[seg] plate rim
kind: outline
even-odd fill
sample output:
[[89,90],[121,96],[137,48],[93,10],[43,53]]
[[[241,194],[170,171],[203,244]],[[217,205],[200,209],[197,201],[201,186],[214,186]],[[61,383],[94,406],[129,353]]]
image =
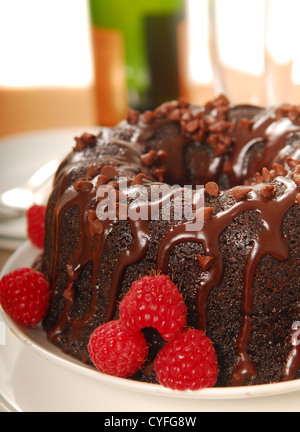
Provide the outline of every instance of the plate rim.
[[[243,399],[261,397],[275,396],[292,393],[300,390],[300,379],[293,380],[285,382],[249,386],[235,387],[216,387],[193,391],[175,391],[157,384],[146,383],[123,378],[114,377],[100,372],[90,366],[84,364],[68,355],[63,353],[59,348],[54,346],[46,339],[46,335],[40,326],[35,329],[27,329],[20,326],[13,322],[3,310],[0,305],[0,319],[2,318],[9,330],[19,341],[39,355],[61,366],[90,379],[95,379],[103,383],[124,389],[140,393],[144,393],[166,397],[190,399],[220,400]],[[18,259],[22,259],[24,255],[34,254],[33,258],[42,251],[34,246],[27,240],[11,255],[3,267],[0,273],[0,279],[6,274],[16,268],[15,263]],[[30,332],[34,334],[33,331],[38,331],[45,336],[45,342],[52,350],[45,349],[42,345],[35,341]]]

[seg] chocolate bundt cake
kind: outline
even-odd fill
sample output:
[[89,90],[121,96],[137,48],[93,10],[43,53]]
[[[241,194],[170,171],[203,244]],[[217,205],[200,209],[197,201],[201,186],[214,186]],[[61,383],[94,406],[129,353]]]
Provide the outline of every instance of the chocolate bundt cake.
[[[118,318],[118,306],[134,281],[154,271],[169,275],[181,290],[188,308],[188,325],[205,331],[213,342],[218,357],[219,371],[217,386],[233,386],[269,383],[300,378],[300,351],[297,334],[300,317],[300,189],[300,112],[297,107],[286,105],[271,110],[249,105],[231,105],[223,95],[201,107],[192,106],[182,99],[165,103],[153,111],[139,113],[129,109],[127,119],[113,128],[103,128],[97,136],[86,133],[76,138],[74,148],[58,169],[47,208],[42,270],[51,285],[51,303],[43,324],[49,340],[60,347],[65,352],[87,363],[91,363],[87,347],[90,334],[100,324]],[[149,357],[143,370],[131,378],[149,382],[156,382],[152,361],[164,342],[156,330],[149,328],[143,330],[149,345]]]

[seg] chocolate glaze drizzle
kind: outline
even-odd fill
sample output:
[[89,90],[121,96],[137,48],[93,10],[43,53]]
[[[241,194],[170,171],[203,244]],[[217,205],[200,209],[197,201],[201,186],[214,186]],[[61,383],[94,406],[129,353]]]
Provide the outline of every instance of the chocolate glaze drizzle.
[[206,255],[215,257],[215,261],[206,281],[199,287],[197,300],[198,322],[198,328],[206,331],[206,308],[207,298],[211,289],[219,283],[223,274],[223,264],[222,255],[219,249],[218,240],[221,233],[231,223],[233,219],[246,210],[255,210],[260,213],[265,228],[254,241],[254,246],[247,260],[244,275],[244,292],[242,306],[243,322],[237,342],[239,357],[233,373],[232,385],[241,385],[245,379],[250,378],[255,374],[256,370],[247,353],[247,342],[251,334],[252,288],[256,268],[261,258],[266,255],[270,255],[279,260],[287,260],[289,253],[289,246],[281,231],[281,224],[277,221],[282,221],[289,208],[295,204],[296,199],[297,187],[292,180],[277,178],[283,182],[287,188],[286,193],[276,201],[266,201],[259,192],[261,185],[255,186],[251,196],[248,200],[239,202],[226,211],[219,213],[206,223],[201,231],[187,233],[185,225],[180,225],[166,235],[161,245],[158,256],[158,267],[163,273],[167,272],[168,255],[177,243],[195,241],[201,242]]
[[[206,183],[217,180],[222,173],[228,176],[231,187],[239,185],[239,194],[234,194],[233,204],[229,208],[212,213],[201,230],[193,230],[190,225],[195,221],[183,221],[171,224],[165,236],[161,240],[157,256],[157,270],[167,274],[170,253],[178,243],[197,242],[202,245],[205,256],[213,257],[206,278],[198,288],[196,306],[199,329],[207,330],[207,300],[212,288],[218,285],[222,279],[224,270],[222,254],[218,242],[221,233],[243,212],[253,210],[259,214],[264,228],[253,240],[253,247],[248,256],[244,271],[241,326],[237,341],[238,356],[233,371],[231,385],[241,385],[256,374],[256,368],[247,352],[248,341],[251,335],[252,291],[256,269],[260,261],[267,254],[281,261],[289,258],[289,245],[282,233],[282,224],[288,209],[298,204],[299,186],[294,180],[290,168],[286,165],[287,176],[273,175],[272,182],[262,183],[254,180],[243,186],[244,181],[255,176],[256,172],[244,163],[248,153],[259,143],[263,143],[262,159],[254,166],[257,172],[266,167],[270,170],[274,164],[285,164],[285,148],[290,137],[300,133],[298,117],[293,121],[287,116],[278,116],[274,110],[266,111],[248,106],[249,110],[254,109],[255,115],[248,123],[230,117],[230,113],[244,107],[231,107],[225,99],[219,98],[203,108],[191,107],[183,101],[175,101],[160,107],[150,116],[145,117],[132,113],[128,115],[128,119],[113,131],[104,129],[96,141],[90,137],[76,141],[81,143],[62,165],[57,175],[54,190],[58,195],[52,216],[52,260],[49,276],[53,292],[50,311],[57,299],[56,287],[58,262],[60,253],[62,228],[68,211],[77,206],[80,235],[67,264],[68,281],[64,294],[64,308],[58,320],[48,333],[49,340],[62,343],[61,335],[67,325],[72,326],[72,340],[80,339],[84,328],[92,324],[97,317],[100,288],[98,278],[103,253],[110,234],[114,228],[115,220],[97,221],[96,228],[91,228],[96,218],[94,213],[98,202],[97,185],[107,184],[114,190],[118,189],[119,178],[126,176],[133,185],[144,183],[150,185],[164,175],[175,184],[183,185],[188,176],[184,158],[185,147],[198,139],[212,147],[217,162],[199,168],[200,176]],[[114,269],[105,317],[106,321],[114,319],[123,278],[128,267],[146,257],[150,242],[150,220],[129,220],[133,240],[130,248],[121,253]],[[81,318],[71,319],[71,313],[74,300],[74,285],[88,262],[92,262],[92,273],[91,277],[92,293],[88,311]],[[93,156],[93,161],[100,169],[93,168],[95,178],[82,178],[74,187],[74,168],[82,163],[91,145],[97,149],[98,155]],[[300,366],[300,348],[293,346],[286,365],[286,379],[292,379]],[[261,191],[270,184],[277,184],[284,188],[284,193],[267,198]],[[164,199],[146,203],[148,215],[154,206],[163,207]],[[160,138],[159,131],[171,125],[173,132],[166,138]],[[108,143],[112,150],[107,153]],[[113,156],[113,148],[118,149]]]

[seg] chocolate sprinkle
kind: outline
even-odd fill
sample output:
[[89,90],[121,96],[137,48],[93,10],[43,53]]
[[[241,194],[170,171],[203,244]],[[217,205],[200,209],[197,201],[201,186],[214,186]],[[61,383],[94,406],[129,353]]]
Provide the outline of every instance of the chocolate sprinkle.
[[81,151],[88,147],[93,147],[96,145],[97,141],[97,139],[95,135],[88,133],[84,133],[79,137],[75,137],[76,145],[73,149],[73,151],[78,152],[76,151]]
[[213,196],[216,197],[219,195],[220,191],[218,185],[214,182],[210,182],[205,185],[205,189],[208,194]]
[[261,196],[267,199],[272,199],[275,195],[275,186],[273,185],[267,185],[261,189],[260,192]]
[[233,197],[238,201],[243,199],[247,197],[247,196],[252,190],[252,188],[242,187],[243,186],[238,186],[234,188],[233,187],[232,193]]
[[148,167],[149,167],[153,166],[155,159],[156,152],[153,150],[149,151],[151,152],[145,154],[141,156],[141,160],[144,165]]
[[205,208],[200,208],[196,213],[196,218],[200,220],[206,222],[212,219],[213,213],[215,209],[212,207],[203,207]]
[[74,186],[74,189],[78,192],[90,192],[93,188],[93,184],[85,179],[83,178],[79,178],[81,179],[76,180],[73,186]]
[[106,166],[101,169],[101,174],[109,179],[113,179],[118,175],[118,171],[112,166]]
[[150,178],[146,175],[142,173],[139,173],[134,179],[132,182],[132,186],[138,185],[142,185],[143,183],[143,179],[148,179]]
[[198,262],[199,260],[200,265],[204,271],[206,271],[210,268],[212,263],[215,259],[215,257],[211,256],[204,256],[200,254],[198,254],[197,256]]

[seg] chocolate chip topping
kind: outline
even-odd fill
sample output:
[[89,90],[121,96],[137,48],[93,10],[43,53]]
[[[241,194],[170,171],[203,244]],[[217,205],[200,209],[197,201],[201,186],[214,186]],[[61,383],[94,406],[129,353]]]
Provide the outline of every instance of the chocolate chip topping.
[[152,111],[148,110],[149,111],[145,111],[142,116],[142,122],[148,124],[148,123],[152,123],[155,119],[156,117],[156,113]]
[[211,265],[215,259],[215,257],[213,256],[204,256],[200,254],[198,254],[197,257],[198,260],[200,265],[204,271],[207,271],[211,266]]
[[89,181],[83,178],[79,178],[81,179],[76,180],[73,186],[76,191],[79,192],[90,192],[93,188],[93,184]]
[[88,218],[90,226],[90,231],[92,236],[99,235],[101,235],[104,231],[104,226],[102,222],[97,218],[97,214],[95,210],[89,210],[88,213]]
[[156,152],[153,150],[149,151],[151,152],[145,154],[141,156],[141,160],[144,165],[148,167],[154,166],[153,165],[155,160]]
[[142,185],[143,183],[143,179],[147,179],[150,178],[146,175],[142,173],[140,173],[133,179],[135,180],[133,180],[131,185],[133,186],[138,185]]
[[127,114],[126,119],[128,123],[134,125],[138,123],[140,115],[139,111],[129,108],[127,111]]
[[294,174],[300,174],[300,164],[298,165],[297,165],[293,171]]
[[272,167],[273,171],[274,169],[275,176],[286,176],[288,172],[284,167],[282,164],[274,163]]
[[300,187],[300,174],[298,173],[296,173],[292,175],[292,177],[297,186]]
[[212,219],[213,213],[215,209],[212,207],[203,207],[205,208],[200,208],[200,209],[196,211],[196,218],[199,220],[206,222]]
[[184,130],[192,134],[199,130],[200,126],[200,121],[197,119],[193,119],[195,120],[191,120],[186,123],[182,123],[184,124],[182,126]]
[[273,185],[268,185],[264,187],[260,190],[260,193],[262,197],[268,199],[272,199],[275,195],[275,186]]
[[208,131],[214,133],[223,133],[228,131],[234,128],[234,127],[233,123],[222,120],[221,121],[217,121],[208,126]]
[[96,188],[97,188],[106,184],[109,183],[109,178],[101,174],[101,175],[98,176],[96,184]]
[[118,174],[118,171],[112,166],[106,166],[101,169],[101,175],[102,175],[110,179],[111,179],[115,178]]
[[263,181],[261,173],[257,172],[256,174],[255,172],[255,183],[258,184],[263,183]]
[[95,135],[88,133],[84,133],[79,137],[75,137],[76,145],[73,149],[75,151],[80,151],[88,147],[93,147],[96,145],[97,141],[97,139]]
[[274,179],[274,175],[266,168],[263,168],[262,171],[262,182],[265,183],[269,182]]
[[91,233],[92,236],[99,235],[103,234],[104,231],[104,227],[103,222],[98,219],[94,219],[96,220],[91,221],[90,225],[90,229]]
[[243,199],[247,197],[247,196],[252,190],[252,188],[245,187],[241,186],[236,186],[238,187],[233,188],[232,193],[233,197],[238,201]]
[[[232,142],[230,137],[226,135],[235,127],[233,123],[227,120],[227,116],[229,109],[229,102],[225,96],[222,95],[205,105],[205,110],[196,110],[192,107],[183,99],[167,102],[163,104],[153,111],[145,111],[142,116],[142,123],[148,124],[153,122],[157,119],[166,118],[172,121],[179,123],[181,128],[181,132],[197,142],[201,142],[206,138],[213,148],[216,156],[227,153]],[[132,124],[138,122],[137,113],[131,110],[127,117],[127,121]],[[149,163],[146,158],[145,165]]]
[[293,123],[295,123],[299,121],[300,117],[300,107],[289,104],[283,104],[275,110],[276,120],[279,120],[285,117],[289,118]]
[[291,169],[292,169],[292,174],[291,172],[292,178],[297,186],[300,187],[300,161],[291,158],[287,158],[287,162]]
[[287,163],[291,169],[295,169],[299,164],[300,166],[300,160],[296,160],[291,158],[292,157],[288,157],[286,160]]
[[221,107],[230,105],[229,104],[229,101],[225,95],[222,94],[216,98],[212,101],[208,101],[210,102],[206,103],[205,108],[208,110],[212,110],[212,109]]
[[101,168],[95,165],[91,165],[89,169],[88,168],[87,177],[88,180],[92,180],[94,178],[98,175],[100,174],[101,170]]
[[205,189],[208,194],[213,196],[216,197],[219,195],[220,191],[218,185],[214,182],[210,182],[205,185]]

